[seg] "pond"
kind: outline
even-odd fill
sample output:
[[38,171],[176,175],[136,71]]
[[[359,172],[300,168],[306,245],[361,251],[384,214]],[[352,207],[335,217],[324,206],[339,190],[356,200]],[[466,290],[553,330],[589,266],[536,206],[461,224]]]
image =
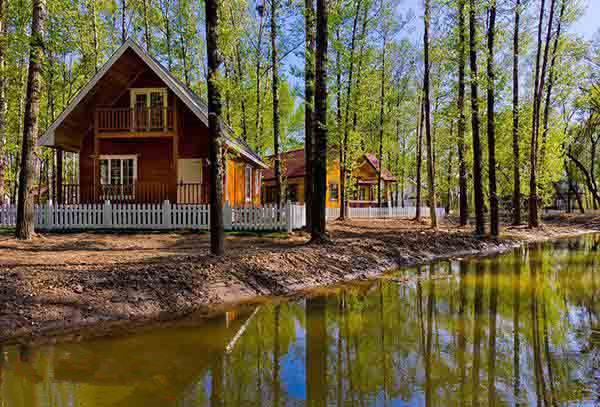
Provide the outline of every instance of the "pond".
[[364,281],[320,291],[315,295],[289,302],[272,302],[233,309],[224,315],[204,320],[192,319],[126,336],[32,347],[10,346],[0,349],[0,406],[306,406],[386,406],[599,405],[600,399],[600,292],[599,235],[535,245],[491,258],[455,260],[392,272],[378,280]]

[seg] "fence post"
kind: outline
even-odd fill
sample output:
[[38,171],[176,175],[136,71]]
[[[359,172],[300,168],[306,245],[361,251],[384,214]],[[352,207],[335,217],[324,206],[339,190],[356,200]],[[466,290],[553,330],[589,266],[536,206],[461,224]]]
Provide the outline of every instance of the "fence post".
[[170,229],[172,225],[171,224],[171,205],[169,200],[165,200],[164,202],[163,200],[162,211],[162,225],[164,229]]
[[230,230],[232,229],[233,219],[233,212],[232,208],[229,204],[229,202],[226,202],[223,209],[223,217],[224,229],[226,230]]
[[50,229],[51,220],[50,217],[50,208],[52,205],[52,201],[50,200],[47,204],[43,206],[43,214],[42,221],[40,226],[44,229]]
[[288,200],[287,203],[286,207],[286,211],[287,233],[291,233],[293,229],[292,221],[293,223],[292,210],[292,204],[290,200]]
[[112,206],[110,200],[106,200],[104,203],[103,208],[103,227],[107,228],[111,228],[112,226]]
[[372,208],[370,205],[368,208],[368,218],[372,218]]

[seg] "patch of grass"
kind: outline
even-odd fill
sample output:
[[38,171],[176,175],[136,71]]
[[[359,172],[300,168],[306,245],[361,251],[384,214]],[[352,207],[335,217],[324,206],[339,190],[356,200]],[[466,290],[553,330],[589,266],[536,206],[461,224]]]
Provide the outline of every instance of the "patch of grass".
[[13,227],[8,227],[6,228],[0,228],[0,236],[14,235],[15,233],[15,228]]
[[278,238],[286,238],[290,236],[287,232],[275,231],[228,231],[225,235],[232,236],[238,236],[255,237]]

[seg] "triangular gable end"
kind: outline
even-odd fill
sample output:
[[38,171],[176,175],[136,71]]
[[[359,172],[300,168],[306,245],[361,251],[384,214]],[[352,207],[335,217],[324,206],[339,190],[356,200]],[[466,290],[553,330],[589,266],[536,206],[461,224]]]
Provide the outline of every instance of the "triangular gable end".
[[[203,101],[176,78],[171,75],[164,67],[145,52],[133,40],[128,39],[122,46],[118,48],[108,60],[86,85],[82,89],[38,140],[38,145],[42,146],[55,147],[60,145],[56,139],[56,131],[75,109],[128,50],[132,50],[192,112],[208,127],[208,107]],[[226,145],[254,162],[263,168],[267,168],[266,164],[246,145],[226,136]],[[233,130],[226,125],[223,127],[232,135]],[[68,150],[75,150],[75,146],[62,146]]]

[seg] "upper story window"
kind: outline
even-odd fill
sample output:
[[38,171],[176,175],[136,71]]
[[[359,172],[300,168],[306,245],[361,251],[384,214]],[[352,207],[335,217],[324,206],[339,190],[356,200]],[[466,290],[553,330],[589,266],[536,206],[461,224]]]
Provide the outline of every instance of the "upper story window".
[[167,109],[168,105],[166,88],[130,88],[130,107],[132,110],[134,126],[137,129],[149,130],[154,129],[163,129],[167,127]]

